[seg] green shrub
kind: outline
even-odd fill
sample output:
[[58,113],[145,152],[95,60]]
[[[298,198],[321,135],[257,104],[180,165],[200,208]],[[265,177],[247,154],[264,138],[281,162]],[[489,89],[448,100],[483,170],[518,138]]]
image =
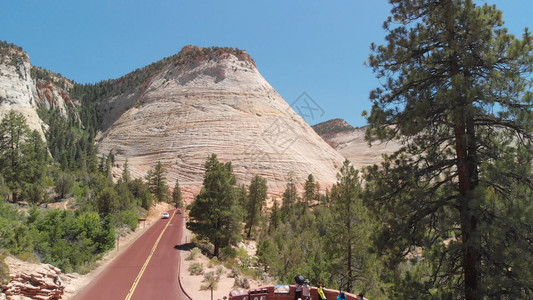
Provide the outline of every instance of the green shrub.
[[19,254],[18,253],[17,257],[22,260],[25,261],[35,263],[39,262],[38,261],[38,260],[34,255],[32,252],[24,252]]
[[219,280],[219,276],[218,276],[212,272],[209,272],[204,274],[204,279],[201,281],[205,283],[205,284],[200,286],[200,290],[217,289],[217,285]]
[[228,246],[223,248],[222,248],[220,252],[221,252],[221,256],[223,260],[229,260],[234,259],[236,258],[238,253],[237,252],[235,249],[230,246]]
[[192,249],[189,254],[185,259],[188,260],[194,260],[200,253],[201,252],[199,248],[196,247]]
[[129,229],[133,231],[136,229],[138,222],[139,216],[136,211],[130,210],[123,210],[125,211],[121,211],[118,215],[119,219],[116,224],[124,225],[128,226]]
[[191,276],[192,275],[199,275],[203,274],[204,270],[203,264],[198,262],[194,263],[193,263],[189,266],[188,270]]
[[209,262],[208,267],[211,268],[215,266],[220,264],[221,263],[217,257],[213,257]]

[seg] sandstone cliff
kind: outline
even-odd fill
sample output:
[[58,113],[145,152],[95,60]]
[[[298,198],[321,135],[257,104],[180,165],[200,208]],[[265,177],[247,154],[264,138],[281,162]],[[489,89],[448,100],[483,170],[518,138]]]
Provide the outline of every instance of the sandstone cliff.
[[382,162],[382,154],[390,154],[399,149],[400,145],[397,141],[393,141],[386,143],[382,143],[378,141],[373,141],[371,147],[365,139],[365,135],[366,127],[354,128],[342,119],[335,119],[312,126],[327,143],[353,164],[356,169],[361,169],[368,166]]
[[29,57],[21,48],[1,41],[0,46],[0,120],[9,110],[14,110],[24,115],[31,130],[37,130],[44,137],[43,130],[46,126],[39,117],[37,113],[37,109],[42,108],[52,109],[57,111],[66,118],[68,110],[78,116],[75,107],[78,104],[70,98],[68,92],[72,87],[72,83],[55,73],[31,66]]
[[303,184],[308,174],[313,174],[324,188],[335,182],[338,169],[344,159],[320,138],[306,122],[299,116],[292,109],[261,75],[257,69],[255,63],[245,51],[229,49],[185,47],[180,54],[168,60],[161,70],[138,87],[127,92],[104,100],[102,105],[104,128],[108,128],[99,138],[99,149],[101,154],[111,153],[114,161],[114,177],[120,176],[124,162],[127,158],[133,177],[142,177],[157,161],[161,161],[168,171],[168,184],[172,187],[177,177],[185,195],[190,200],[192,195],[198,191],[202,183],[204,171],[203,165],[210,154],[216,153],[220,161],[231,161],[239,183],[248,183],[255,174],[267,178],[271,194],[280,194],[284,190],[287,177],[290,172],[298,182]]

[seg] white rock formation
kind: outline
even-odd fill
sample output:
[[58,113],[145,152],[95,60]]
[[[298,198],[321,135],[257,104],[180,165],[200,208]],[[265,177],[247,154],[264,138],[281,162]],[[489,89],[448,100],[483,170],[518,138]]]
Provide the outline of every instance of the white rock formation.
[[48,71],[40,69],[43,74],[48,74],[49,80],[36,79],[31,77],[31,66],[29,57],[25,52],[14,48],[7,48],[0,52],[0,121],[10,110],[14,110],[22,114],[26,119],[27,123],[31,130],[37,130],[44,137],[43,130],[46,126],[39,117],[36,109],[43,108],[54,110],[60,113],[63,117],[67,118],[67,111],[73,112],[77,117],[77,112],[74,106],[79,104],[71,99],[68,92],[72,87],[72,82]]
[[14,49],[10,49],[8,54],[4,55],[0,54],[0,120],[12,109],[24,115],[31,130],[36,130],[43,135],[42,126],[43,124],[36,112],[38,106],[36,98],[37,92],[30,74],[31,67],[29,57],[25,52]]
[[[360,128],[356,128],[346,129],[339,132],[331,133],[325,132],[321,135],[323,139],[344,157],[349,160],[356,169],[361,169],[367,166],[378,164],[383,161],[382,156],[384,154],[391,154],[399,149],[401,145],[396,141],[385,142],[373,141],[370,146],[365,139],[366,126]],[[339,120],[332,120],[315,126],[317,126]],[[342,121],[348,126],[344,121]]]
[[[261,175],[268,180],[270,194],[281,194],[285,188],[287,178],[290,172],[299,184],[303,184],[309,173],[313,174],[324,189],[336,181],[336,174],[344,159],[320,138],[314,131],[283,99],[261,75],[247,54],[228,51],[216,55],[212,54],[185,59],[178,58],[164,67],[161,71],[135,91],[109,99],[105,108],[104,122],[109,128],[100,136],[99,146],[100,154],[112,153],[114,160],[114,176],[119,177],[126,158],[133,177],[143,177],[157,161],[161,161],[168,171],[168,184],[172,188],[177,177],[188,202],[201,186],[204,173],[203,165],[210,154],[215,153],[220,161],[231,161],[239,183],[248,184],[254,175]],[[189,49],[183,48],[182,55]]]

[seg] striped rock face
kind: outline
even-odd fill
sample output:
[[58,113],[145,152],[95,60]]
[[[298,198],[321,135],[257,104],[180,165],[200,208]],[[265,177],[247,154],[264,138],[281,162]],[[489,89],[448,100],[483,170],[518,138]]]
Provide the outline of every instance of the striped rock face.
[[260,74],[253,61],[245,52],[226,51],[214,53],[204,51],[202,55],[177,58],[166,65],[160,71],[134,90],[105,100],[103,121],[105,130],[99,137],[99,154],[112,154],[114,168],[113,173],[116,178],[121,176],[123,163],[128,160],[129,170],[133,177],[143,177],[159,160],[166,167],[169,187],[173,187],[175,180],[179,179],[186,201],[191,201],[202,185],[204,170],[203,166],[208,156],[214,152],[221,162],[231,161],[238,183],[248,184],[253,176],[260,175],[267,179],[270,194],[279,195],[285,190],[288,175],[292,176],[301,187],[309,174],[313,174],[324,190],[336,181],[336,175],[344,158],[319,137],[314,131],[269,84]]
[[32,68],[29,56],[24,51],[15,49],[1,48],[0,51],[0,120],[12,110],[22,114],[25,118],[27,124],[31,130],[37,130],[41,135],[43,139],[47,126],[39,117],[37,110],[41,108],[57,111],[63,117],[67,118],[67,112],[73,112],[75,117],[80,120],[75,107],[80,105],[71,99],[68,92],[73,85],[70,81],[51,72],[40,69],[42,73],[48,74],[47,80],[32,77]]

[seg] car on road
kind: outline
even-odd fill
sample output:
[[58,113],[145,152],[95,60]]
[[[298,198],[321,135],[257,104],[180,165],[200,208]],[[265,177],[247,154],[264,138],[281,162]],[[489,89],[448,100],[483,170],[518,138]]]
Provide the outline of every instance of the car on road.
[[168,212],[163,212],[162,215],[162,219],[168,219],[170,216]]
[[182,210],[181,209],[177,209],[177,214],[181,214],[182,212]]

